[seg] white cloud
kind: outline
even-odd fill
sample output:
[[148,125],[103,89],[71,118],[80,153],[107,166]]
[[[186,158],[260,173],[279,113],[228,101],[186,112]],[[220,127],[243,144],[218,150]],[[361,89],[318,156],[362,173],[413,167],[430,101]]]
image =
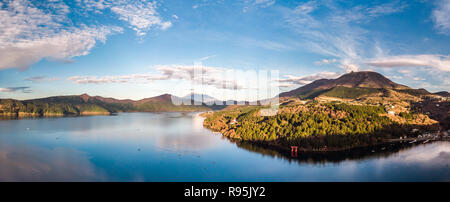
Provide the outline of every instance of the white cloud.
[[387,76],[388,78],[393,79],[401,79],[404,77],[400,76],[394,76],[396,75],[392,76]]
[[367,12],[368,12],[370,16],[375,17],[383,15],[386,15],[400,12],[407,7],[407,4],[404,2],[398,1],[394,1],[392,2],[386,3],[379,5],[373,7],[367,8]]
[[154,26],[158,26],[160,29],[165,30],[173,25],[170,21],[163,21],[156,10],[157,7],[155,2],[147,2],[133,1],[133,3],[115,4],[111,7],[111,11],[119,15],[119,19],[128,22],[133,30],[135,30],[137,35],[141,36],[145,35],[148,29]]
[[[148,30],[154,27],[165,30],[172,26],[172,22],[163,20],[160,15],[157,11],[157,5],[156,1],[140,0],[79,0],[81,5],[87,8],[87,10],[94,11],[102,14],[104,10],[108,9],[116,15],[118,19],[128,23],[130,28],[134,30],[138,36],[145,36]],[[173,18],[178,19],[178,15],[172,15]]]
[[[449,72],[450,70],[450,55],[445,56],[441,55],[402,55],[400,56],[396,56],[380,58],[373,59],[366,63],[369,65],[376,67],[392,68],[401,67],[427,67],[435,69],[440,71]],[[406,70],[401,70],[404,71]]]
[[163,80],[167,78],[167,77],[163,75],[147,74],[128,74],[130,75],[108,76],[99,77],[95,76],[73,76],[68,78],[67,80],[74,82],[72,83],[81,84],[95,84],[116,83],[145,83],[149,81],[159,80]]
[[63,21],[67,20],[66,14],[69,12],[67,7],[64,3],[56,4],[51,2],[46,9],[42,7],[38,8],[28,1],[22,0],[16,0],[7,3],[3,3],[0,13],[0,19],[2,19],[2,23],[0,23],[0,69],[15,68],[19,68],[24,69],[33,64],[45,58],[51,60],[70,61],[72,57],[87,55],[90,49],[94,47],[97,41],[105,42],[106,36],[122,29],[115,27],[96,26],[66,27],[63,26]]
[[411,71],[406,69],[402,69],[398,70],[398,72],[403,74],[407,74],[411,73]]
[[317,61],[313,62],[317,65],[330,64],[337,62],[338,61],[334,58],[332,59],[322,59],[321,61]]
[[441,1],[437,1],[437,4],[435,9],[433,10],[432,14],[432,18],[435,24],[435,28],[441,33],[443,34],[450,35],[450,0],[439,0]]
[[38,83],[50,81],[55,81],[60,80],[60,78],[54,77],[50,78],[43,76],[35,76],[33,77],[25,78],[24,81],[30,81],[34,83]]
[[299,14],[307,15],[316,9],[318,6],[316,2],[317,1],[310,1],[301,4],[294,9],[294,13]]
[[[236,80],[233,78],[224,78],[224,74],[227,69],[216,67],[184,65],[161,65],[155,67],[158,73],[148,74],[135,74],[112,76],[104,76],[100,77],[94,76],[73,76],[66,79],[77,84],[96,84],[119,83],[147,83],[160,80],[183,80],[192,81],[196,84],[200,84],[204,85],[213,86],[219,89],[225,89],[229,88],[236,89],[241,89],[244,87],[239,83],[245,83],[245,81]],[[197,75],[196,69],[200,70],[201,74]]]
[[95,18],[91,14],[102,14],[107,17],[111,16],[103,13],[104,9],[110,9],[112,16],[117,18],[128,23],[130,28],[136,31],[138,36],[144,36],[148,30],[154,27],[165,30],[172,26],[172,22],[162,20],[157,11],[157,3],[144,0],[139,1],[121,0],[116,1],[108,0],[77,0],[76,4],[71,8],[62,1],[48,1],[40,2],[25,0],[14,0],[0,3],[0,69],[17,68],[24,69],[37,62],[43,59],[54,60],[66,62],[71,61],[73,57],[88,55],[90,51],[98,41],[105,43],[108,35],[123,31],[122,27],[100,25],[96,22],[89,25],[73,22],[69,14],[78,15]]
[[0,88],[0,92],[9,93],[20,91],[22,91],[24,93],[29,93],[32,91],[28,89],[31,87],[8,87],[6,88]]
[[360,67],[356,64],[351,63],[348,61],[346,61],[344,60],[341,65],[338,66],[343,69],[347,72],[356,72],[360,70]]
[[274,0],[255,0],[254,3],[255,4],[260,5],[264,7],[270,6],[274,4],[276,1]]

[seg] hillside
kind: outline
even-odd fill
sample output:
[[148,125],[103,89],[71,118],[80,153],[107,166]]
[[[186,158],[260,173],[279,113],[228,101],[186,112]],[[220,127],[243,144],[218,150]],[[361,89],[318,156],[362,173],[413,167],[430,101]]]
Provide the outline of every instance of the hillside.
[[0,115],[15,116],[53,116],[76,115],[89,115],[108,114],[120,112],[165,112],[180,111],[184,112],[191,111],[206,111],[211,109],[204,104],[202,105],[179,105],[179,106],[172,104],[171,98],[171,94],[165,94],[158,96],[135,101],[130,99],[120,100],[112,98],[107,98],[99,96],[90,96],[86,94],[81,95],[65,96],[59,96],[36,99],[28,100],[0,99]]
[[444,97],[450,97],[450,93],[446,91],[442,91],[438,92],[434,93],[434,94]]

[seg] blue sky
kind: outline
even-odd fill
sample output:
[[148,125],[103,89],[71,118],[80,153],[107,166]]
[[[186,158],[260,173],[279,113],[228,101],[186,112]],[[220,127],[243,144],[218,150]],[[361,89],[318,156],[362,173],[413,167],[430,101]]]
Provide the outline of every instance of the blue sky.
[[[0,85],[0,98],[26,99],[58,95],[86,94],[110,97],[138,99],[169,93],[181,96],[187,94],[192,87],[192,79],[187,76],[193,67],[203,66],[208,80],[200,91],[222,99],[230,99],[220,82],[234,81],[222,73],[229,70],[244,71],[278,70],[280,91],[285,91],[299,87],[319,78],[335,78],[347,72],[370,70],[380,72],[394,81],[415,88],[424,88],[430,91],[450,91],[450,0],[430,1],[424,0],[398,1],[319,1],[241,0],[231,1],[219,0],[215,1],[203,0],[181,1],[170,0],[158,1],[98,0],[50,1],[2,0],[0,4]],[[234,73],[242,79],[233,79],[237,82],[254,80],[240,73]],[[238,99],[246,99],[247,93],[237,92]],[[242,85],[244,90],[249,86]]]

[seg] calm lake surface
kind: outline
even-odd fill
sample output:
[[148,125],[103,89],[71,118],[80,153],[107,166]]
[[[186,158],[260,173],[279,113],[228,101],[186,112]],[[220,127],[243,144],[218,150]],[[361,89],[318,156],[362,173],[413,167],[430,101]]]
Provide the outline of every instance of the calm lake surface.
[[450,181],[450,142],[435,142],[404,149],[380,156],[374,156],[358,159],[348,159],[337,162],[298,161],[276,155],[269,155],[245,149],[202,127],[203,118],[199,117],[197,113],[122,113],[115,116],[97,116],[23,119],[17,120],[0,120],[0,181]]

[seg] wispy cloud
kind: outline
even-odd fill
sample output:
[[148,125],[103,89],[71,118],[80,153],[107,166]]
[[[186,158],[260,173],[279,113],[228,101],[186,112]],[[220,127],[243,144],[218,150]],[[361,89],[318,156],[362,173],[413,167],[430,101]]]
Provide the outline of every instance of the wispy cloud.
[[432,14],[432,18],[435,24],[435,28],[441,33],[443,34],[450,35],[450,0],[439,0],[441,1],[436,1],[436,7],[433,11]]
[[450,70],[450,55],[445,56],[443,55],[402,55],[400,56],[395,56],[380,58],[373,59],[366,63],[369,65],[376,67],[390,68],[403,67],[424,67],[433,68],[440,71],[449,72]]
[[132,2],[115,3],[110,7],[111,11],[119,15],[119,19],[129,23],[130,27],[135,30],[137,35],[141,36],[145,35],[147,30],[153,26],[157,26],[161,29],[164,30],[172,26],[172,23],[169,21],[163,21],[156,10],[157,7],[155,2],[151,2],[131,1]]
[[254,4],[264,6],[264,7],[273,5],[274,3],[275,5],[276,0],[254,0],[253,3]]
[[[108,10],[112,12],[118,19],[128,23],[130,28],[136,31],[136,35],[141,36],[146,35],[149,30],[154,27],[165,30],[172,26],[172,22],[168,20],[163,20],[158,11],[157,12],[158,4],[156,1],[144,0],[102,0],[98,1],[94,0],[80,0],[79,2],[80,6],[86,7],[86,10],[90,10],[102,14]],[[171,16],[176,20],[179,18],[176,14]]]
[[403,79],[403,77],[402,76],[398,76],[395,75],[391,76],[387,76],[387,78],[392,79]]
[[224,78],[225,68],[204,66],[182,65],[160,65],[155,67],[158,73],[140,74],[121,75],[111,76],[104,76],[100,77],[94,76],[73,76],[66,79],[77,84],[97,84],[120,83],[147,83],[160,80],[182,80],[191,81],[198,84],[213,86],[219,89],[240,89],[245,88],[240,83],[245,83],[245,81],[238,81],[231,78]]
[[[330,1],[308,1],[298,5],[295,9],[284,8],[285,20],[287,27],[292,29],[301,36],[301,42],[311,51],[322,55],[335,57],[341,64],[337,66],[347,71],[354,71],[360,69],[361,60],[365,59],[370,51],[366,49],[369,45],[370,41],[367,36],[367,30],[360,24],[369,22],[374,18],[384,15],[401,12],[407,5],[399,1],[391,3],[378,5],[372,7],[359,5],[351,7],[341,7],[338,2]],[[316,12],[321,12],[321,15],[316,15]]]
[[235,38],[237,45],[242,46],[248,46],[262,48],[267,50],[276,51],[289,51],[294,49],[293,45],[285,43],[272,40],[263,40],[247,37],[235,37]]
[[197,60],[199,61],[205,61],[212,58],[217,57],[217,55],[210,55],[208,56],[203,57],[199,59]]
[[30,81],[34,83],[38,83],[50,81],[56,81],[61,79],[56,77],[49,78],[45,76],[35,76],[33,77],[25,78],[24,81]]
[[106,76],[96,77],[98,76],[73,76],[68,78],[67,80],[74,82],[72,83],[81,84],[96,84],[117,83],[146,83],[150,81],[161,80],[165,80],[166,76],[162,75],[148,74],[130,74],[128,75]]
[[265,8],[274,5],[276,2],[276,0],[244,0],[244,6],[242,10],[244,12],[246,12],[252,9],[253,8]]
[[5,88],[0,88],[0,92],[9,93],[11,93],[15,92],[20,91],[24,93],[29,93],[31,92],[30,87],[7,87]]
[[426,79],[419,77],[414,77],[413,80],[417,81],[421,81],[426,80]]
[[366,8],[366,9],[370,16],[374,17],[378,17],[378,16],[391,14],[400,12],[404,10],[407,6],[407,4],[406,2],[398,1],[394,1],[392,2],[386,3],[372,7]]
[[323,59],[319,61],[315,61],[314,64],[318,65],[329,64],[335,63],[338,61],[334,58],[332,59]]

